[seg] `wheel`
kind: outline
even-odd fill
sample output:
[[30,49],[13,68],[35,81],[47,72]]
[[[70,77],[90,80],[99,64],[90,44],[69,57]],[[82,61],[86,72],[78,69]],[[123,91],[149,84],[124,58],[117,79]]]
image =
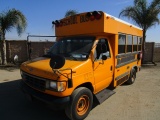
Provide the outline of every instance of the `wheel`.
[[136,70],[133,68],[131,71],[129,79],[125,82],[130,85],[134,83],[136,78]]
[[65,112],[68,117],[72,120],[82,120],[87,117],[92,107],[93,101],[93,97],[92,93],[89,89],[84,87],[79,87],[81,88],[77,88],[73,93],[71,96],[71,100],[67,107],[66,106]]

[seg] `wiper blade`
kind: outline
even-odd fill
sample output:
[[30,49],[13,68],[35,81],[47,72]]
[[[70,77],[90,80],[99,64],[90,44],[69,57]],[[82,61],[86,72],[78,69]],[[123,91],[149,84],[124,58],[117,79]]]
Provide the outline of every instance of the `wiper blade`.
[[77,61],[78,59],[72,55],[70,55],[70,59],[71,58]]
[[51,55],[47,54],[46,54],[41,57],[44,57],[51,58]]

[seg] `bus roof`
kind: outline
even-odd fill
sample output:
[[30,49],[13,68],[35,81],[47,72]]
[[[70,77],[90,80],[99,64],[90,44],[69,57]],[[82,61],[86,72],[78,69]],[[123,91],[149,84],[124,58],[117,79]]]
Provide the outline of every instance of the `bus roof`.
[[142,36],[142,29],[134,25],[124,21],[120,19],[108,14],[101,11],[95,11],[91,12],[88,12],[77,14],[73,16],[67,17],[63,19],[54,21],[52,22],[55,26],[55,32],[56,36],[65,36],[84,35],[89,35],[102,34],[100,35],[107,34],[114,34],[123,33],[135,35],[140,36]]
[[117,21],[118,21],[125,24],[130,26],[131,25],[136,28],[141,30],[143,29],[130,23],[120,19],[109,14],[105,13],[105,15],[110,17],[116,20]]

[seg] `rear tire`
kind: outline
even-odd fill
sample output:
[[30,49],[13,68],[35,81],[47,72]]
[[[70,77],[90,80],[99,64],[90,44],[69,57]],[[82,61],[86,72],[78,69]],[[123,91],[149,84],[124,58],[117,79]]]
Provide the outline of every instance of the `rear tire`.
[[134,83],[136,78],[136,70],[133,68],[131,71],[129,79],[125,82],[129,85],[130,85]]
[[89,89],[84,87],[79,87],[81,88],[78,88],[72,93],[70,102],[66,108],[65,111],[66,115],[72,120],[82,120],[87,117],[92,107],[93,101],[93,97],[92,93]]

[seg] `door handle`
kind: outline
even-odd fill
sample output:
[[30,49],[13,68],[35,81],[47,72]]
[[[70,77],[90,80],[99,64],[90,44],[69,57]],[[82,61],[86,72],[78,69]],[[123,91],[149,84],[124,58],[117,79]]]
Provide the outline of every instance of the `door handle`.
[[112,65],[110,68],[111,72],[112,70]]

